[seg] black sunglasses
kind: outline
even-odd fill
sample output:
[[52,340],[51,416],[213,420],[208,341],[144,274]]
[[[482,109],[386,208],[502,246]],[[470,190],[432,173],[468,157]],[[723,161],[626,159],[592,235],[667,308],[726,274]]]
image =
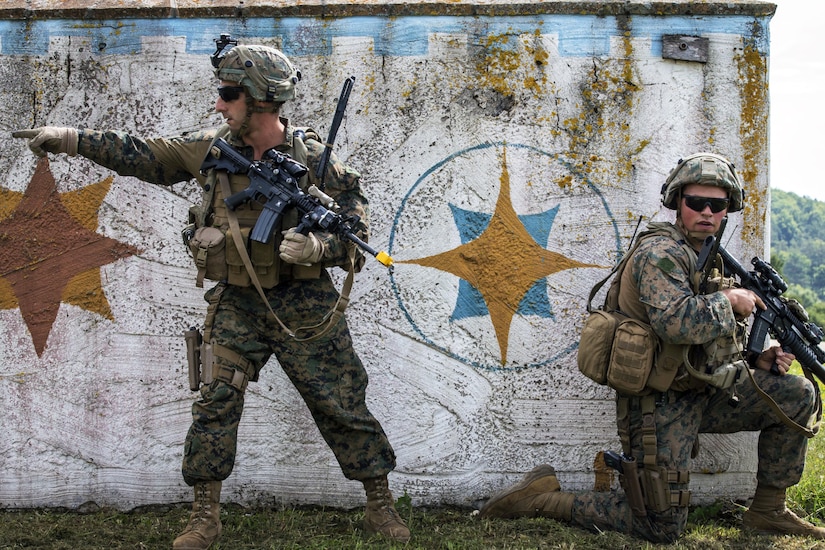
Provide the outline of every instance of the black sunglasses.
[[718,213],[728,208],[730,201],[728,198],[713,198],[690,195],[683,195],[687,207],[696,212],[702,212],[705,208],[709,206],[712,213]]
[[218,86],[217,88],[218,94],[221,99],[226,102],[231,102],[239,99],[241,93],[244,92],[244,88],[241,86]]

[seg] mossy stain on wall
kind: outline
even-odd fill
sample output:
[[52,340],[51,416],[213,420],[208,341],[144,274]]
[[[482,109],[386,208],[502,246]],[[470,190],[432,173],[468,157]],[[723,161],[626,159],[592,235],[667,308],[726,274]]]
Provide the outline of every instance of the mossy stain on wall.
[[[750,240],[749,245],[758,249],[764,240],[764,232],[768,214],[769,186],[760,187],[755,184],[768,166],[766,155],[768,137],[768,82],[767,59],[762,56],[751,40],[746,40],[741,54],[735,55],[734,60],[737,66],[740,80],[740,132],[743,149],[743,167],[737,167],[746,189],[745,204],[743,219],[747,227],[743,234],[744,240]],[[761,33],[761,27],[755,24],[754,33]]]

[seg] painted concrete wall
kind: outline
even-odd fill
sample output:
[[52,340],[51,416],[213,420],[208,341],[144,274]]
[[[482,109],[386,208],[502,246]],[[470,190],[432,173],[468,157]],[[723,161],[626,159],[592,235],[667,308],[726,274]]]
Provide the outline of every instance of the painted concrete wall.
[[[729,249],[744,258],[766,253],[768,199],[768,26],[775,5],[757,2],[667,2],[652,8],[645,2],[509,2],[352,3],[220,2],[134,3],[12,2],[0,7],[0,274],[0,397],[4,436],[0,441],[0,507],[76,506],[87,501],[123,508],[191,498],[178,472],[192,399],[186,380],[183,330],[201,322],[206,306],[179,233],[198,191],[191,181],[164,188],[112,173],[80,157],[51,156],[40,163],[10,131],[42,125],[121,129],[143,136],[170,135],[219,124],[208,57],[220,32],[282,48],[303,71],[298,100],[285,107],[290,119],[326,134],[344,78],[357,78],[335,152],[362,172],[372,207],[373,244],[397,260],[392,273],[373,260],[357,278],[348,315],[358,350],[370,375],[369,405],[386,429],[399,457],[390,488],[420,504],[474,505],[540,462],[554,464],[566,489],[591,489],[597,451],[617,448],[611,392],[585,379],[576,369],[577,339],[589,290],[626,249],[640,217],[646,221],[673,219],[660,204],[660,185],[680,156],[707,149],[732,158],[749,186],[745,213],[731,215]],[[273,360],[248,391],[236,469],[225,485],[224,499],[244,503],[311,503],[351,507],[362,503],[361,485],[345,480],[295,390]],[[694,502],[748,495],[755,482],[754,433],[704,437],[693,480]],[[706,38],[707,59],[693,62],[663,55],[664,34]]]

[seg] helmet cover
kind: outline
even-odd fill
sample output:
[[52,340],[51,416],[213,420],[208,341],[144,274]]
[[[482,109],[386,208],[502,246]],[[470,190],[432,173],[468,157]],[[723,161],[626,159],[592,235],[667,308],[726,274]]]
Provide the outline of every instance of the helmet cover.
[[301,74],[281,51],[267,46],[257,45],[233,45],[218,57],[213,56],[213,65],[217,61],[215,76],[220,80],[235,82],[244,87],[249,95],[259,101],[280,103],[295,98],[295,86],[301,78]]
[[706,185],[723,188],[727,191],[730,202],[727,212],[738,212],[744,207],[744,189],[732,163],[723,157],[713,153],[701,152],[679,160],[676,166],[670,173],[661,190],[662,198],[662,204],[667,208],[676,210],[681,193],[681,189],[690,184]]

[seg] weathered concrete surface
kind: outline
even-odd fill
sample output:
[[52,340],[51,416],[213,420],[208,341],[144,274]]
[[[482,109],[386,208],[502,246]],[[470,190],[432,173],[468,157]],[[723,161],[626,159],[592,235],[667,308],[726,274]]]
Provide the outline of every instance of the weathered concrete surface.
[[[244,2],[240,17],[235,2],[11,2],[0,7],[0,101],[8,107],[0,112],[0,253],[0,403],[5,413],[0,506],[75,506],[90,500],[122,508],[191,498],[178,473],[192,395],[187,388],[182,330],[200,322],[205,308],[179,234],[197,190],[189,181],[165,189],[111,173],[81,158],[51,157],[40,165],[12,129],[46,125],[123,129],[143,136],[170,135],[219,123],[208,57],[220,32],[282,48],[303,71],[298,100],[285,108],[292,119],[326,133],[343,80],[353,74],[357,79],[335,151],[363,173],[372,208],[373,244],[397,259],[392,273],[373,260],[358,277],[348,315],[357,346],[371,377],[369,400],[396,448],[399,461],[390,486],[416,503],[473,505],[541,461],[556,465],[566,489],[590,488],[597,451],[617,447],[610,392],[586,380],[576,369],[577,338],[589,290],[626,248],[639,220],[672,219],[660,204],[659,188],[678,157],[701,150],[715,150],[734,160],[749,187],[745,212],[731,215],[729,248],[743,258],[765,254],[768,210],[768,25],[775,5],[755,2],[454,2],[426,3]],[[359,485],[345,480],[294,389],[274,361],[248,392],[237,466],[223,493],[230,501],[359,505],[363,500]],[[754,435],[705,437],[692,482],[697,501],[747,495],[754,481]],[[706,63],[662,58],[663,34],[708,38]]]
[[728,15],[771,16],[775,11],[775,3],[746,0],[732,0],[724,2],[685,0],[654,2],[639,0],[597,0],[593,1],[557,0],[548,2],[515,0],[437,0],[412,2],[373,0],[305,0],[300,2],[263,0],[142,0],[119,1],[107,0],[89,2],[80,0],[6,0],[0,11],[6,18],[65,18],[88,17],[96,18],[143,17],[278,17],[290,16],[339,18],[358,16],[402,16],[409,15],[456,16],[518,16],[542,14],[558,14],[612,16],[633,15],[656,16],[685,15],[691,16]]

